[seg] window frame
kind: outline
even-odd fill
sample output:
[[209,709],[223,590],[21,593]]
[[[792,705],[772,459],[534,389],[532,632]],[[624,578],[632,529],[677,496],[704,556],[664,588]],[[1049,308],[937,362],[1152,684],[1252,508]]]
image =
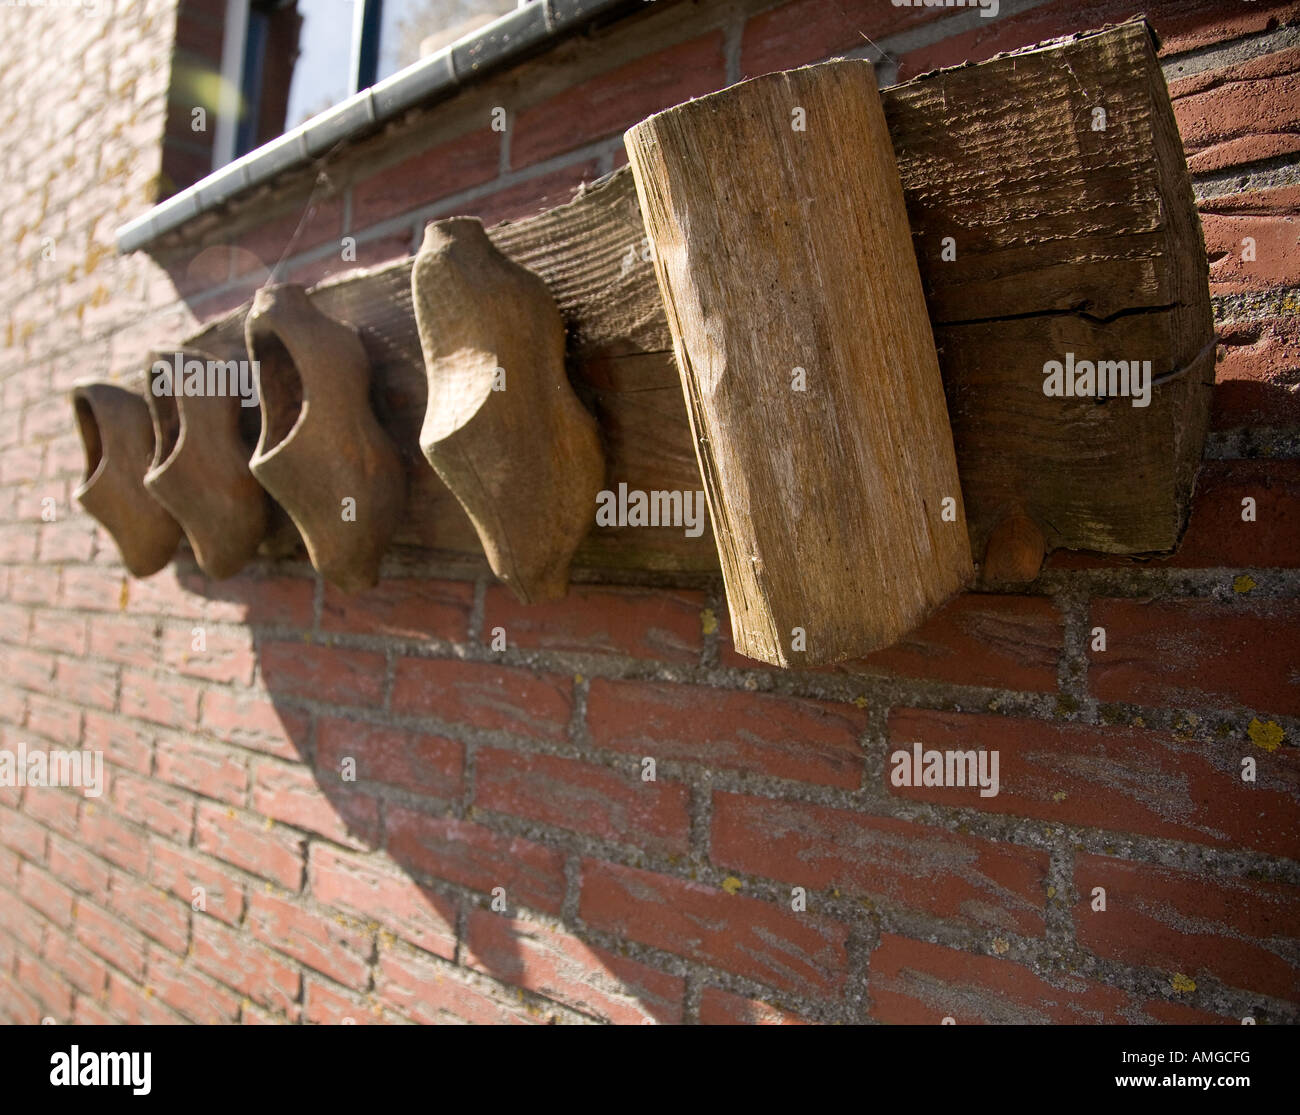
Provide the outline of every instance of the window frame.
[[[240,103],[246,100],[254,76],[260,85],[261,75],[252,73],[248,58],[250,17],[253,0],[226,0],[221,69],[220,99],[212,151],[212,171],[216,171],[263,144],[254,143],[241,149],[241,132],[247,122],[240,119]],[[349,87],[344,99],[376,84],[378,79],[379,53],[384,0],[352,0],[353,12],[350,47]],[[521,7],[532,0],[517,0],[517,6]]]

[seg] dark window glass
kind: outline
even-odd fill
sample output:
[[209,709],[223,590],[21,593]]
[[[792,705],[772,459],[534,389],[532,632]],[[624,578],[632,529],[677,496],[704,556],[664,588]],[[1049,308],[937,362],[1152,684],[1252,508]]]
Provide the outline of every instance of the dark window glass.
[[354,5],[363,0],[253,0],[250,6],[244,57],[241,112],[236,138],[236,154],[241,154],[268,142],[349,96],[352,91],[352,48]]
[[516,0],[250,0],[242,70],[240,114],[235,137],[235,155],[241,155],[274,139],[363,88],[393,74],[512,10]]

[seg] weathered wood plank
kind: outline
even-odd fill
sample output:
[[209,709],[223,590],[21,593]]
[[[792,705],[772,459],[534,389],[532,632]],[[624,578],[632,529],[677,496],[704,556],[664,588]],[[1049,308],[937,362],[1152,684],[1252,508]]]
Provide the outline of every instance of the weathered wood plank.
[[[1171,549],[1181,534],[1208,421],[1213,372],[1213,331],[1205,255],[1184,156],[1150,33],[1140,21],[927,77],[888,90],[885,101],[946,384],[973,545],[978,556],[992,530],[1005,518],[1022,512],[1039,525],[1048,546],[1130,553]],[[1044,363],[1077,358],[1150,361],[1154,378],[1196,365],[1153,388],[1149,407],[1133,407],[1128,399],[1049,398],[1042,393]],[[957,258],[943,260],[944,237],[951,237]]]

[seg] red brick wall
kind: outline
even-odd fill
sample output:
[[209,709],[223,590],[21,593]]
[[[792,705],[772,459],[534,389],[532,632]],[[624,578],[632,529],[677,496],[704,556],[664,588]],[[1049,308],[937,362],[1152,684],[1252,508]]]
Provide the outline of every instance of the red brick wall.
[[[663,3],[633,20],[572,41],[340,155],[297,240],[309,176],[194,229],[154,260],[111,256],[111,228],[142,210],[166,126],[169,5],[101,17],[102,39],[57,13],[0,11],[24,49],[0,71],[10,132],[0,224],[19,251],[0,293],[6,333],[0,437],[0,726],[4,744],[103,750],[109,790],[94,802],[71,790],[0,789],[0,1016],[15,1021],[580,1021],[1183,1022],[1296,1021],[1300,1002],[1300,412],[1297,408],[1298,3],[1150,2],[1200,199],[1223,346],[1212,433],[1187,538],[1177,556],[1142,562],[1059,553],[1024,594],[961,596],[904,644],[843,668],[804,672],[761,668],[731,650],[721,586],[577,587],[565,602],[523,609],[498,585],[428,564],[392,563],[377,590],[351,599],[324,588],[304,562],[265,563],[229,582],[207,582],[186,559],[145,582],[126,579],[108,539],[68,498],[81,466],[64,391],[75,375],[115,371],[246,297],[284,255],[283,277],[305,281],[345,269],[339,238],[356,237],[360,264],[408,253],[429,216],[470,212],[490,221],[536,211],[622,161],[620,130],[652,111],[748,75],[884,45],[903,76],[1128,17],[1136,6],[1106,0],[1005,4],[1000,17],[841,0]],[[916,742],[1000,749],[1001,794],[891,786],[887,754]],[[92,88],[39,111],[56,68],[25,65],[35,34],[45,57],[86,53]],[[494,105],[510,112],[506,136],[487,127]],[[130,78],[134,102],[96,96]],[[45,229],[60,243],[56,261],[38,258]],[[1257,522],[1241,522],[1242,497],[1257,500]],[[1242,758],[1256,760],[1257,782],[1240,780]],[[1108,650],[1091,650],[1093,627],[1105,626]],[[496,626],[509,634],[505,654],[489,647]],[[1256,261],[1241,260],[1242,237],[1256,238]]]

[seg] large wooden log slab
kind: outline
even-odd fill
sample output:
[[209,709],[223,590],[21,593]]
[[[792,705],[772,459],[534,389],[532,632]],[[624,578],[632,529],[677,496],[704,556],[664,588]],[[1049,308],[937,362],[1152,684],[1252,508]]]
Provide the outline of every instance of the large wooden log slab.
[[[1138,20],[1110,30],[917,79],[886,92],[885,102],[944,373],[975,554],[1002,520],[1022,512],[1042,530],[1047,546],[1130,553],[1172,549],[1181,535],[1208,422],[1215,361],[1205,253],[1183,151],[1150,31]],[[1044,396],[1042,368],[1069,353],[1078,359],[1149,360],[1156,382],[1149,407],[1133,407],[1128,399],[1063,399]],[[957,258],[943,260],[943,238],[952,237]]]
[[653,252],[720,554],[735,645],[742,654],[777,665],[817,665],[872,653],[897,641],[970,580],[972,568],[944,394],[891,144],[870,63],[841,61],[761,77],[654,115],[627,131],[626,143]]
[[[1185,162],[1148,27],[1137,21],[975,64],[937,72],[881,91],[943,373],[974,556],[979,560],[991,531],[1008,516],[1026,512],[1044,533],[1046,545],[1127,553],[1168,550],[1178,542],[1207,426],[1214,351],[1206,266]],[[654,491],[702,487],[686,412],[630,170],[625,168],[565,206],[488,231],[498,248],[545,279],[567,324],[567,367],[575,389],[597,416],[606,455],[606,486]],[[311,293],[324,312],[357,325],[374,367],[377,411],[404,454],[410,480],[407,513],[394,541],[409,547],[482,561],[482,551],[468,518],[419,453],[418,436],[425,409],[425,379],[410,294],[410,260],[324,282]],[[601,570],[701,571],[719,568],[713,538],[664,527],[592,528],[573,563],[596,577]],[[1155,374],[1188,369],[1156,386],[1150,408],[1042,396],[1042,364],[1067,352],[1151,358]],[[242,308],[204,329],[192,342],[219,357],[243,357]],[[956,260],[941,259],[945,236],[956,241]],[[1106,110],[1106,131],[1092,131],[1096,107]]]

